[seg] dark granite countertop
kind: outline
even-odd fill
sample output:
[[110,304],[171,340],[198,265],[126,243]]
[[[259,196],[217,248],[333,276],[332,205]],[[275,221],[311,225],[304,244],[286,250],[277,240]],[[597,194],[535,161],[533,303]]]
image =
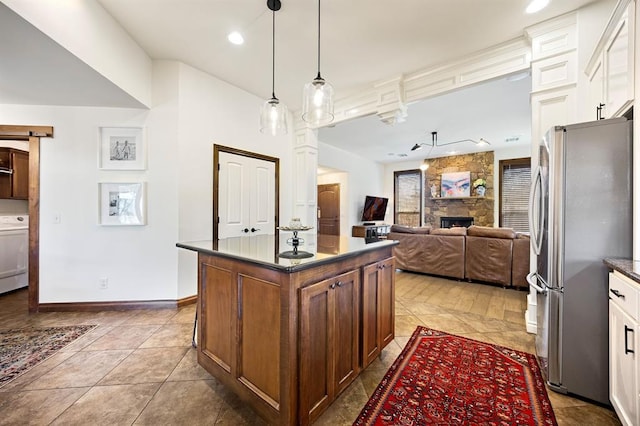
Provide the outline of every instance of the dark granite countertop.
[[347,237],[311,234],[300,232],[299,236],[305,240],[299,247],[299,251],[305,253],[309,257],[289,258],[281,257],[280,253],[292,251],[292,246],[287,242],[291,237],[293,233],[280,231],[279,235],[266,235],[246,236],[217,240],[210,240],[176,243],[177,247],[201,253],[242,260],[272,269],[290,272],[294,272],[360,254],[364,252],[398,244],[398,241],[390,240],[383,240],[367,243],[364,238]]
[[608,267],[615,271],[619,272],[633,280],[640,285],[640,261],[635,261],[631,259],[619,258],[605,258],[603,261]]

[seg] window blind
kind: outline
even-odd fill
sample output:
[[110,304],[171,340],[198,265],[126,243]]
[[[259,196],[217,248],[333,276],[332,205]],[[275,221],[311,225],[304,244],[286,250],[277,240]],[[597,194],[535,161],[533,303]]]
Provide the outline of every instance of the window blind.
[[395,189],[394,198],[395,202],[394,217],[394,223],[407,226],[420,226],[422,191],[421,181],[422,177],[420,170],[408,170],[410,171],[395,172]]
[[528,215],[528,206],[531,181],[531,170],[530,165],[520,164],[510,164],[505,166],[502,170],[501,213],[500,221],[501,226],[513,228],[516,232],[529,232]]

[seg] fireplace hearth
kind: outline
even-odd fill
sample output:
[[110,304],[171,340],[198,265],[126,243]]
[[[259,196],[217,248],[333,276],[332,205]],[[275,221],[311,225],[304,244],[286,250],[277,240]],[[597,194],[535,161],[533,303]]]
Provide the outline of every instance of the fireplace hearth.
[[463,227],[468,227],[474,224],[474,217],[440,217],[440,228]]

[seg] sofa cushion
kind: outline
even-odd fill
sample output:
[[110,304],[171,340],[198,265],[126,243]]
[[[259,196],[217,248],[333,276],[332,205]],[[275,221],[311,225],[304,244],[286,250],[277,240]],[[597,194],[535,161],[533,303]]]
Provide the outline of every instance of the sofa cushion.
[[464,278],[465,235],[441,235],[397,233],[392,232],[387,235],[387,239],[399,241],[399,244],[393,247],[393,252],[396,259],[396,266],[400,269],[460,279]]
[[463,227],[454,227],[450,228],[437,228],[432,230],[430,234],[437,235],[448,235],[463,236],[467,235],[467,228]]
[[478,236],[468,236],[466,238],[465,269],[465,277],[470,280],[497,283],[507,287],[511,283],[513,239],[505,238],[490,238]]
[[515,287],[522,288],[527,288],[529,285],[526,280],[526,276],[529,272],[530,266],[530,240],[528,236],[523,234],[518,234],[518,238],[513,241],[512,272],[511,284]]
[[498,228],[482,226],[472,225],[467,230],[467,235],[472,236],[491,238],[512,239],[516,239],[516,232],[511,228]]
[[417,227],[412,227],[401,225],[393,224],[391,227],[391,232],[403,233],[416,234],[429,234],[433,228],[431,226]]

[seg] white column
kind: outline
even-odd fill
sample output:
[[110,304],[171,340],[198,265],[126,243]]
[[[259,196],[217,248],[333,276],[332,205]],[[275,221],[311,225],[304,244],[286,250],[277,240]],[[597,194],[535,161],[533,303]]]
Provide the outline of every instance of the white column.
[[[577,119],[577,46],[576,13],[571,13],[529,28],[526,31],[531,41],[532,57],[531,64],[532,86],[531,100],[532,114],[531,162],[533,173],[538,162],[538,143],[546,132],[553,126],[574,123]],[[527,310],[525,314],[526,328],[529,333],[536,333],[537,327],[537,300],[535,290],[530,290],[527,300]],[[536,256],[531,250],[530,268],[535,271],[536,263]]]
[[314,228],[313,232],[317,232],[316,226],[317,218],[317,183],[318,149],[317,130],[304,127],[296,129],[293,157],[293,171],[292,175],[294,196],[293,217],[299,217],[304,225],[313,226]]

